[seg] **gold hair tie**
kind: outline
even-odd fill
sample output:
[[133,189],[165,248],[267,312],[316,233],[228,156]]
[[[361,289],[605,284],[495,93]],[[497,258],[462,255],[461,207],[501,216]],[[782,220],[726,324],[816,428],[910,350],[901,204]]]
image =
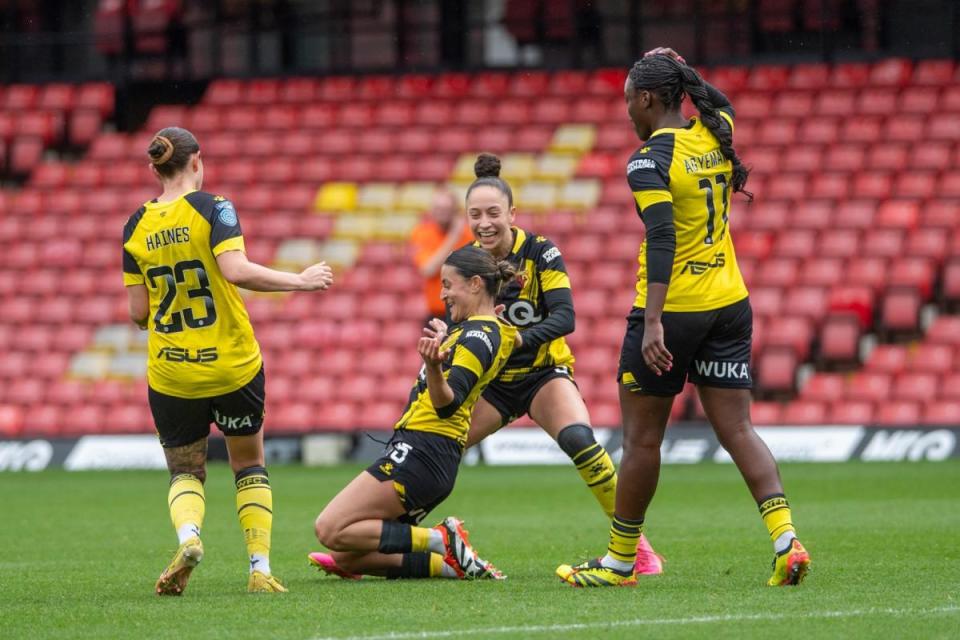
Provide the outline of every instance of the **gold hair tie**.
[[158,135],[154,139],[154,141],[159,141],[164,146],[165,150],[163,154],[158,158],[152,160],[154,165],[161,165],[167,162],[172,156],[174,152],[174,145],[167,137]]

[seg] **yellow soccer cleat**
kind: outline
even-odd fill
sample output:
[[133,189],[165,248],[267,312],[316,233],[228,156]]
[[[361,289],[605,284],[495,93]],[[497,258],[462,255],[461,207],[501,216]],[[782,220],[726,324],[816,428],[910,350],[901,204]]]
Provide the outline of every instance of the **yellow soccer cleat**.
[[623,586],[637,586],[636,574],[632,571],[623,572],[602,566],[599,557],[575,566],[563,564],[558,567],[556,573],[563,581],[575,587],[600,587]]
[[799,585],[808,572],[811,561],[809,554],[795,537],[791,542],[790,547],[783,553],[777,554],[773,562],[773,574],[768,581],[769,586]]
[[155,587],[157,595],[172,595],[177,596],[182,595],[192,571],[203,558],[203,546],[199,537],[193,537],[180,545],[173,559],[158,579]]
[[267,575],[259,571],[253,571],[250,575],[248,583],[248,592],[253,593],[286,593],[288,590],[281,584],[277,578],[271,575]]

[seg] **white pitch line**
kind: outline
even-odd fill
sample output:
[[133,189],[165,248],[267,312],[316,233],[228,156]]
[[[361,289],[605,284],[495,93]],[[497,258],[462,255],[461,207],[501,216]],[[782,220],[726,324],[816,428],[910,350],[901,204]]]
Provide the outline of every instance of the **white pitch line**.
[[[392,632],[387,634],[318,637],[313,640],[412,640],[456,637],[485,634],[511,634],[518,633],[527,634],[658,625],[675,625],[702,624],[745,621],[774,621],[783,619],[783,613],[760,613],[756,614],[733,614],[679,618],[666,618],[619,620],[604,622],[558,624],[550,625],[524,625],[433,631],[409,632]],[[879,608],[796,613],[789,614],[790,619],[824,619],[857,617],[879,615],[901,616],[906,615],[934,615],[960,612],[960,606],[946,606],[934,608],[914,609]]]

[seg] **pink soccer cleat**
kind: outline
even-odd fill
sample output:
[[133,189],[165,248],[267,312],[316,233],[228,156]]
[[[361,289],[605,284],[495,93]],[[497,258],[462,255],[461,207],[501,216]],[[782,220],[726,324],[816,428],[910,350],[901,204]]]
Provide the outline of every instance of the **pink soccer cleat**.
[[338,566],[332,555],[321,552],[313,552],[308,555],[309,563],[328,574],[337,576],[343,579],[350,580],[359,580],[363,576],[345,571]]
[[637,551],[634,569],[635,575],[659,575],[663,573],[663,558],[657,553],[653,549],[645,535],[641,534],[637,546]]

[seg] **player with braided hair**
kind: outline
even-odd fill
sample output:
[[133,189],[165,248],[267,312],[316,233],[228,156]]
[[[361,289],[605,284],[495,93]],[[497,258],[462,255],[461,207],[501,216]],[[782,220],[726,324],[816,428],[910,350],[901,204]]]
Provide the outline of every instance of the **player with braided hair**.
[[[621,351],[618,378],[624,433],[623,456],[607,555],[575,566],[561,565],[556,574],[572,586],[616,586],[637,584],[633,568],[636,541],[643,532],[645,515],[658,483],[661,445],[674,398],[688,379],[697,387],[700,399],[720,442],[736,464],[758,505],[775,549],[774,570],[769,586],[798,585],[808,570],[811,558],[797,539],[774,457],[753,429],[750,418],[752,312],[728,228],[731,192],[741,192],[752,198],[745,188],[749,172],[733,148],[734,111],[728,99],[684,62],[674,50],[660,48],[650,52],[633,66],[625,83],[627,111],[639,139],[647,141],[630,158],[626,170],[637,211],[646,228],[646,239],[640,250],[635,300]],[[689,96],[701,114],[687,121],[679,111],[684,96]]]

